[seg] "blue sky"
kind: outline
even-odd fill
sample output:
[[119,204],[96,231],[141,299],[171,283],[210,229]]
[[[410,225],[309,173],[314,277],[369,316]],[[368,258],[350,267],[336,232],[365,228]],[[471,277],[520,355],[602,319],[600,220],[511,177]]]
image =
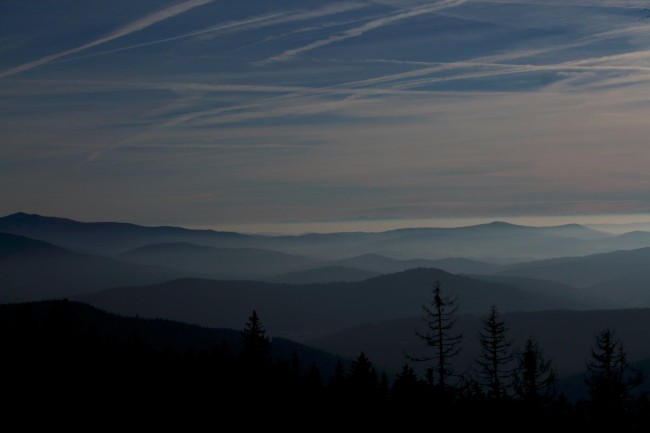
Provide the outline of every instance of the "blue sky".
[[305,222],[380,219],[475,218],[615,214],[647,214],[650,207],[650,20],[643,20],[647,0],[517,1],[448,0],[430,1],[246,1],[0,0],[0,214],[22,211],[90,220],[117,220],[151,224],[252,228],[289,221]]

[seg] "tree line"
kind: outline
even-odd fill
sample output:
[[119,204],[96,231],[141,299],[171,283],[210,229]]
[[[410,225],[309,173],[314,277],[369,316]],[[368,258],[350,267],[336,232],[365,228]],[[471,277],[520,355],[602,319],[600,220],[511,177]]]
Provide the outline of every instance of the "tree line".
[[[432,303],[424,309],[425,329],[417,331],[428,350],[425,357],[408,356],[405,364],[397,374],[391,375],[377,367],[363,351],[352,360],[339,360],[331,371],[325,371],[318,362],[303,362],[297,353],[281,358],[271,354],[272,343],[258,314],[253,311],[236,341],[216,342],[209,348],[184,348],[163,344],[153,345],[146,335],[122,330],[126,338],[107,333],[65,302],[56,302],[41,313],[28,305],[0,309],[0,367],[4,374],[1,386],[7,402],[3,408],[5,415],[18,410],[55,409],[60,415],[71,409],[105,418],[107,412],[116,415],[159,418],[165,416],[206,418],[239,414],[242,407],[249,413],[264,411],[285,420],[308,415],[320,425],[331,425],[351,418],[374,426],[420,424],[423,419],[453,422],[458,428],[477,425],[517,426],[521,419],[534,420],[537,427],[561,425],[568,427],[600,426],[608,424],[625,429],[640,429],[650,427],[650,406],[645,397],[633,392],[643,378],[628,365],[623,345],[609,329],[597,333],[585,376],[590,392],[590,400],[572,403],[555,391],[555,376],[552,365],[532,337],[518,352],[508,338],[508,328],[494,307],[484,317],[480,335],[481,353],[470,372],[454,372],[453,360],[462,348],[463,336],[454,332],[456,301],[443,295],[440,285],[435,284]],[[426,374],[418,375],[413,363],[425,363]],[[184,330],[180,325],[173,330],[181,340]]]
[[501,416],[500,410],[518,409],[528,414],[545,415],[544,422],[560,419],[570,419],[581,424],[590,423],[601,426],[609,424],[630,428],[648,424],[650,413],[646,394],[634,392],[644,381],[643,374],[629,364],[623,344],[609,328],[602,329],[596,335],[584,376],[590,399],[572,404],[556,389],[556,376],[551,360],[545,357],[542,349],[533,336],[528,338],[522,349],[515,348],[508,336],[508,325],[501,319],[497,306],[492,306],[482,320],[482,326],[478,336],[481,352],[470,369],[459,374],[454,371],[453,358],[459,354],[464,336],[455,332],[457,299],[443,296],[440,283],[436,282],[433,288],[433,298],[429,305],[423,306],[425,330],[416,330],[416,334],[429,350],[429,355],[422,357],[406,356],[411,361],[429,363],[424,379],[417,376],[408,362],[396,377],[391,397],[399,397],[408,388],[415,395],[417,386],[429,388],[430,399],[444,405],[469,405],[480,411],[488,409],[491,415]]

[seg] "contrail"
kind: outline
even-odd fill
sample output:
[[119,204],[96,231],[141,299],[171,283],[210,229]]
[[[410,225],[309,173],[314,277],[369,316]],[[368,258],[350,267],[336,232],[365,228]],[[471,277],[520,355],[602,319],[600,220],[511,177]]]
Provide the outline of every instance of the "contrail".
[[444,0],[433,5],[419,7],[404,11],[384,16],[370,21],[360,26],[345,31],[339,34],[313,42],[304,46],[288,50],[280,54],[258,63],[262,64],[281,61],[285,61],[299,54],[327,45],[363,35],[365,33],[395,22],[444,9],[457,6],[466,2],[468,0]]
[[557,51],[585,46],[595,42],[642,31],[647,32],[647,26],[636,26],[628,29],[608,31],[585,37],[576,41],[563,44],[550,46],[536,49],[511,52],[480,57],[460,62],[455,67],[454,62],[431,66],[400,73],[393,74],[352,82],[346,83],[346,86],[363,87],[423,76],[458,67],[463,67],[462,63],[470,62],[483,63],[489,63],[505,61],[521,58],[529,57],[550,52]]
[[149,27],[155,24],[209,3],[214,0],[189,0],[182,3],[160,10],[138,20],[132,22],[112,32],[105,36],[77,47],[64,51],[46,56],[10,69],[0,73],[0,79],[8,77],[43,65],[68,55],[77,53],[84,50],[103,44]]
[[152,41],[117,48],[89,54],[81,55],[60,60],[56,63],[66,62],[104,55],[149,46],[216,32],[223,31],[246,30],[310,19],[339,13],[363,7],[366,5],[350,4],[345,3],[341,4],[336,3],[316,10],[301,11],[293,13],[281,12],[262,16],[258,16],[243,20],[228,22],[204,29]]
[[188,38],[195,36],[213,32],[231,29],[261,22],[276,18],[283,14],[280,13],[253,18],[246,20],[227,23],[205,29],[174,36],[157,40],[136,44],[99,52],[67,58],[59,61],[58,63],[66,62],[76,60],[104,55],[143,47],[159,44],[176,40]]

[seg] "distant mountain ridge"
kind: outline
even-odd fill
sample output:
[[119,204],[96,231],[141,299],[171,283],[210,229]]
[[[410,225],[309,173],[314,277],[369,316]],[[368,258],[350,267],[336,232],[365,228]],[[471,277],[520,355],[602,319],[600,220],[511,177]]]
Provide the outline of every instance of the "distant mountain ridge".
[[0,218],[0,231],[21,235],[53,243],[73,250],[108,255],[120,254],[150,244],[187,242],[219,248],[251,248],[269,250],[313,258],[323,261],[333,261],[366,254],[376,254],[405,260],[415,257],[432,260],[460,257],[467,259],[500,263],[539,259],[571,255],[582,255],[621,249],[632,244],[634,249],[643,246],[650,246],[650,238],[631,236],[631,238],[619,237],[575,224],[546,227],[530,227],[501,222],[454,228],[428,228],[400,229],[377,233],[369,232],[318,233],[289,236],[267,236],[208,230],[194,230],[175,227],[148,227],[131,224],[103,222],[85,223],[67,219],[17,213]]
[[104,254],[116,254],[151,243],[155,243],[162,238],[172,241],[184,241],[190,239],[214,238],[222,242],[228,242],[233,240],[246,238],[246,235],[232,232],[221,232],[210,230],[197,230],[166,226],[150,227],[127,223],[107,222],[81,222],[65,218],[49,217],[19,212],[0,218],[0,232],[11,233],[49,242],[76,250]]
[[299,339],[306,335],[314,335],[357,324],[410,316],[421,312],[422,305],[431,301],[431,291],[435,281],[440,281],[450,295],[458,297],[462,312],[484,312],[494,303],[505,311],[534,310],[568,307],[581,308],[580,303],[540,292],[524,291],[508,285],[455,275],[440,270],[419,268],[356,282],[293,285],[250,281],[220,281],[196,279],[185,279],[147,286],[115,288],[92,294],[79,295],[76,299],[116,313],[149,317],[160,317],[217,327],[233,327],[247,311],[255,309],[264,317],[268,328],[277,334]]
[[496,273],[499,275],[520,276],[532,278],[544,279],[563,283],[579,287],[585,287],[621,277],[625,275],[641,272],[650,269],[650,247],[631,250],[623,250],[578,257],[565,257],[515,264]]
[[350,282],[361,281],[378,276],[379,273],[348,267],[336,265],[330,265],[298,271],[277,275],[267,281],[274,282],[292,284],[322,284],[334,282]]
[[179,273],[160,267],[135,265],[108,258],[77,253],[48,243],[12,234],[0,233],[0,279],[3,283],[0,287],[0,302],[12,302],[56,298],[94,291],[125,284],[150,284],[180,277]]
[[185,242],[149,244],[116,256],[121,260],[144,265],[156,265],[187,272],[187,276],[201,276],[224,279],[257,279],[300,270],[313,266],[318,262],[298,256],[275,251],[251,248],[217,248]]
[[369,254],[371,253],[339,260],[333,263],[337,264],[363,270],[380,273],[392,273],[420,267],[426,267],[440,269],[452,273],[492,273],[501,268],[501,266],[485,262],[460,258],[450,258],[434,260],[421,259],[399,260],[377,254]]

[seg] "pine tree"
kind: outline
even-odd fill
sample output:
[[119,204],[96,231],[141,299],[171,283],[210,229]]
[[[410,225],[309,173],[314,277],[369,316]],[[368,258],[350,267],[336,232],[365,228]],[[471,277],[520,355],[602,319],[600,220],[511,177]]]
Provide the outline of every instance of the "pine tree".
[[401,372],[396,375],[391,391],[391,398],[398,401],[403,401],[407,402],[416,399],[419,387],[419,380],[413,368],[406,363],[402,368]]
[[444,392],[448,386],[449,379],[453,374],[452,358],[460,353],[461,334],[455,334],[453,330],[456,322],[456,315],[457,307],[455,298],[442,296],[440,282],[436,281],[433,290],[433,299],[429,305],[423,306],[424,314],[423,319],[427,325],[424,332],[416,331],[416,335],[432,350],[430,356],[422,357],[409,357],[415,361],[433,362],[429,377],[431,383],[436,385]]
[[534,339],[530,338],[526,341],[525,349],[517,355],[517,365],[514,377],[514,388],[517,396],[526,402],[533,405],[537,405],[552,394],[553,388],[555,381],[555,375],[551,365],[551,361],[545,359],[542,352],[537,343]]
[[327,384],[327,388],[330,394],[336,398],[340,398],[344,393],[346,389],[346,371],[344,365],[339,358],[335,366],[334,372]]
[[511,350],[511,343],[506,334],[508,330],[507,326],[500,318],[498,310],[496,306],[492,306],[489,313],[482,321],[482,329],[479,334],[479,340],[481,348],[480,356],[477,362],[479,368],[478,373],[482,383],[487,389],[487,394],[488,398],[496,400],[500,399],[506,396],[507,385],[512,373],[512,369],[510,367],[513,357]]
[[376,371],[371,362],[364,352],[362,352],[352,362],[347,379],[352,392],[368,396],[376,394],[378,383],[378,379]]
[[243,341],[243,345],[240,356],[243,362],[250,365],[259,366],[270,363],[271,359],[271,346],[269,338],[266,336],[266,332],[256,312],[257,311],[253,311],[246,324],[242,333]]
[[585,380],[589,388],[589,392],[594,408],[594,413],[598,417],[615,417],[623,415],[631,399],[631,392],[643,382],[643,375],[628,365],[623,345],[615,336],[614,332],[607,328],[596,334],[595,345],[591,353],[591,360],[588,364]]

